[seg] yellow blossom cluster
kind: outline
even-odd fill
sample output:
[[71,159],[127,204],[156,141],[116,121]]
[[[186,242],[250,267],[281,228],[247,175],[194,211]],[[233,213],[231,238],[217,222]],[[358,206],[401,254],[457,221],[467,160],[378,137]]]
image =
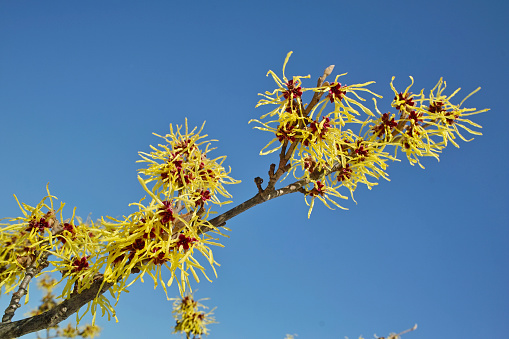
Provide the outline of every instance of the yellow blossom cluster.
[[[386,171],[388,160],[396,160],[398,147],[403,149],[411,163],[420,163],[418,157],[433,156],[438,159],[438,153],[450,142],[458,146],[454,140],[456,135],[466,140],[460,133],[458,127],[472,134],[481,134],[467,127],[464,123],[481,128],[464,117],[487,111],[461,107],[466,98],[457,106],[449,101],[459,90],[448,96],[444,95],[445,83],[442,78],[428,96],[410,93],[408,88],[403,92],[396,91],[391,80],[391,87],[396,94],[391,106],[398,110],[399,116],[389,113],[381,113],[376,106],[376,98],[382,98],[366,87],[374,82],[348,85],[337,82],[344,74],[338,75],[332,83],[319,81],[318,87],[302,88],[302,79],[310,76],[295,76],[288,80],[285,74],[286,65],[292,52],[289,52],[284,62],[282,81],[272,70],[267,73],[276,81],[277,89],[262,93],[257,106],[276,105],[274,109],[257,120],[249,121],[259,123],[254,128],[274,134],[274,138],[260,151],[261,156],[281,150],[281,158],[287,157],[289,163],[284,171],[305,182],[304,189],[306,196],[311,198],[308,217],[312,210],[316,197],[330,208],[329,202],[343,209],[333,198],[347,199],[338,190],[345,186],[352,196],[359,183],[365,184],[370,190],[380,177],[389,180]],[[373,95],[376,113],[365,106],[361,92]],[[306,104],[303,99],[304,92],[313,93],[313,98]],[[386,146],[394,146],[394,154],[387,152]]]
[[[209,245],[223,246],[209,233],[203,234],[199,231],[204,227],[212,228],[216,234],[220,234],[219,230],[208,223],[209,214],[212,213],[210,204],[220,205],[228,202],[221,202],[218,196],[231,197],[223,185],[236,183],[222,165],[225,157],[210,159],[207,155],[212,149],[209,141],[203,141],[208,135],[200,135],[203,127],[198,131],[189,129],[187,125],[174,128],[170,124],[170,134],[161,137],[166,143],[151,147],[152,153],[140,153],[143,162],[148,163],[148,167],[138,171],[147,178],[137,177],[149,197],[148,203],[144,203],[144,199],[131,205],[138,207],[137,211],[122,219],[109,218],[101,220],[104,227],[103,237],[105,242],[103,260],[106,267],[104,275],[106,281],[117,282],[111,290],[118,295],[138,278],[142,279],[145,273],[153,278],[156,287],[160,282],[164,290],[176,280],[182,295],[189,287],[189,274],[199,283],[196,270],[202,271],[206,278],[205,269],[194,256],[195,251],[202,254],[215,272],[214,265],[217,265]],[[167,268],[171,274],[170,280],[166,283],[161,276],[163,267]],[[127,281],[130,274],[141,272],[132,282]]]
[[[48,192],[48,196],[42,199],[40,203],[34,207],[21,203],[16,199],[24,216],[8,219],[9,223],[3,223],[1,229],[0,235],[3,246],[0,247],[0,288],[4,289],[4,293],[8,293],[15,289],[19,284],[24,276],[25,270],[30,266],[34,264],[40,259],[41,253],[49,247],[49,243],[45,236],[55,222],[55,213],[53,207],[53,197]],[[50,207],[45,203],[48,198],[50,201]]]
[[206,326],[215,322],[215,320],[212,316],[214,309],[208,312],[204,312],[207,308],[199,302],[206,299],[195,301],[191,293],[184,297],[180,298],[174,298],[173,310],[174,318],[176,319],[176,323],[173,333],[185,333],[188,339],[193,335],[193,338],[199,338],[203,335],[208,335],[209,331]]
[[57,333],[57,335],[66,338],[75,338],[79,336],[83,338],[94,338],[99,336],[101,330],[99,326],[89,324],[85,326],[78,328],[69,323],[67,326],[61,329]]
[[[56,298],[69,298],[73,293],[80,292],[90,286],[99,276],[98,269],[94,264],[100,252],[101,246],[101,231],[95,228],[93,222],[84,222],[73,214],[70,219],[64,219],[62,213],[65,203],[60,203],[59,207],[55,210],[54,201],[56,197],[51,195],[47,186],[47,195],[35,207],[21,202],[15,196],[23,216],[8,219],[9,223],[3,224],[0,230],[0,236],[4,245],[0,249],[0,287],[7,293],[21,286],[28,272],[36,278],[45,272],[59,272],[61,276],[59,283],[63,283],[63,290]],[[94,302],[110,314],[114,314],[113,310],[106,298],[100,296]],[[29,302],[29,284],[23,287],[26,291],[25,303]],[[46,289],[51,288],[43,278],[41,287]]]
[[[54,197],[50,193],[35,207],[18,202],[23,216],[11,219],[0,228],[0,237],[4,245],[0,250],[0,287],[9,292],[20,286],[27,270],[32,268],[35,277],[44,272],[60,272],[63,288],[59,298],[66,299],[89,288],[97,281],[111,285],[110,294],[118,301],[120,295],[133,283],[147,274],[153,279],[155,287],[161,284],[164,290],[176,280],[181,294],[191,290],[189,279],[190,274],[199,282],[197,271],[201,271],[208,280],[205,269],[195,256],[200,253],[216,273],[214,266],[218,265],[209,246],[222,246],[212,234],[221,235],[218,229],[208,222],[213,206],[230,203],[219,198],[231,198],[223,185],[236,183],[222,165],[225,157],[209,158],[211,141],[203,140],[208,136],[200,134],[202,129],[189,130],[186,122],[185,126],[170,126],[170,133],[160,137],[166,142],[153,148],[151,153],[140,152],[142,159],[148,166],[139,170],[138,180],[148,196],[132,204],[138,210],[121,218],[104,217],[97,223],[90,221],[84,222],[73,214],[71,218],[64,220],[62,213],[63,203],[55,210]],[[103,294],[99,294],[87,307],[85,314],[90,310],[95,318],[97,307],[115,318],[114,308]],[[164,267],[171,274],[168,281],[163,280]],[[77,316],[78,323],[84,314]],[[204,228],[212,231],[203,233]]]
[[405,152],[411,165],[418,164],[423,167],[418,158],[425,156],[432,156],[439,160],[439,153],[451,142],[454,146],[459,147],[455,140],[456,136],[465,141],[469,141],[461,134],[460,129],[474,135],[481,135],[480,132],[472,130],[468,125],[478,128],[482,127],[466,118],[466,117],[488,111],[488,109],[478,110],[474,108],[461,107],[466,99],[478,91],[480,87],[469,94],[458,105],[451,103],[451,99],[459,92],[459,88],[448,96],[443,93],[446,87],[446,82],[441,78],[436,85],[430,92],[427,97],[422,89],[417,95],[409,91],[415,81],[410,76],[411,84],[402,92],[398,92],[393,84],[394,76],[390,84],[395,96],[392,102],[391,106],[398,110],[398,115],[387,113],[382,114],[379,112],[380,117],[374,121],[370,121],[372,133],[371,139],[381,140],[396,147],[396,152],[399,148]]
[[[79,218],[75,217],[74,212],[71,218],[64,220],[62,215],[63,203],[55,210],[54,201],[57,197],[52,196],[47,188],[48,195],[41,200],[35,207],[19,202],[15,196],[23,216],[9,219],[10,224],[5,224],[0,233],[4,245],[0,250],[0,287],[4,288],[6,293],[15,289],[22,279],[27,268],[32,267],[39,272],[50,265],[52,266],[52,271],[60,271],[63,277],[68,279],[62,295],[70,294],[75,284],[89,274],[82,265],[88,265],[89,260],[99,249],[99,235],[93,227],[93,223],[85,223]],[[48,258],[48,253],[53,255]],[[49,199],[49,205],[45,202]]]

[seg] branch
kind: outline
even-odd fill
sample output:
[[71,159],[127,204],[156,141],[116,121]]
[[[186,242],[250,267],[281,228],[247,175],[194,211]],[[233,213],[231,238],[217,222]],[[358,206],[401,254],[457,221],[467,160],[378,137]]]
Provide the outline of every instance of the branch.
[[[39,260],[33,260],[33,261],[26,270],[25,276],[19,286],[17,291],[12,295],[9,305],[6,309],[4,314],[2,318],[2,323],[10,322],[14,315],[16,310],[21,306],[20,302],[21,298],[27,294],[28,286],[33,277],[37,275],[47,264],[44,264],[48,256],[47,253],[44,253]],[[35,256],[37,257],[38,253],[36,252]]]
[[[308,183],[308,179],[301,179],[282,188],[268,192],[264,191],[264,194],[258,193],[251,198],[231,209],[214,218],[209,221],[214,227],[224,227],[227,221],[253,207],[262,203],[284,195],[292,193],[299,192],[302,187]],[[214,228],[203,226],[199,229],[199,233],[203,233],[211,231]]]
[[396,333],[396,337],[398,337],[409,332],[413,331],[417,329],[417,324],[416,324],[411,328],[397,334]]
[[[47,259],[50,253],[46,252],[42,253],[38,260],[39,253],[35,252],[35,259],[30,263],[26,269],[24,278],[20,284],[17,291],[12,295],[9,305],[6,309],[4,314],[2,318],[2,323],[10,322],[14,315],[16,310],[21,306],[20,302],[21,298],[27,294],[28,287],[33,277],[40,273],[42,270],[48,266]],[[52,237],[62,232],[63,228],[55,217],[53,212],[51,219],[50,217],[49,222],[51,223],[52,231]],[[49,242],[47,241],[42,244],[49,244]]]
[[298,144],[298,142],[292,143],[286,152],[287,141],[286,140],[281,150],[280,157],[279,165],[277,170],[275,170],[275,164],[271,164],[269,172],[269,182],[267,185],[266,189],[260,192],[263,195],[267,195],[267,192],[272,192],[274,189],[277,182],[281,176],[289,170],[291,166],[288,162],[290,159]]
[[83,306],[108,290],[114,283],[105,283],[102,277],[92,284],[90,288],[78,294],[73,295],[70,299],[65,300],[50,310],[39,315],[23,319],[18,321],[5,323],[0,324],[0,338],[14,338],[22,336],[26,334],[42,330],[54,326],[68,318],[71,315],[75,313]]

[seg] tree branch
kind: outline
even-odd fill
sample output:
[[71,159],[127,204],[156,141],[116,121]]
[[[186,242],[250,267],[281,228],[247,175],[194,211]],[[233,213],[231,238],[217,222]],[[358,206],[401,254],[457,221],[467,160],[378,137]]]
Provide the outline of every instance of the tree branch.
[[[8,307],[6,309],[4,314],[2,318],[2,323],[8,322],[12,319],[14,315],[16,310],[21,306],[20,302],[21,298],[27,294],[28,286],[33,277],[37,275],[42,269],[44,265],[43,263],[48,256],[45,252],[39,260],[35,259],[29,266],[25,271],[25,275],[16,292],[12,294],[11,300]],[[38,256],[37,251],[35,256]]]
[[39,315],[23,319],[18,321],[5,323],[0,324],[0,338],[16,338],[30,333],[39,331],[55,325],[66,319],[71,315],[75,313],[83,306],[108,290],[114,283],[105,283],[102,277],[92,284],[90,288],[65,300],[50,310]]
[[[250,199],[244,202],[214,218],[209,221],[213,226],[218,227],[223,227],[227,221],[253,207],[262,203],[284,195],[292,193],[299,192],[302,187],[308,183],[308,179],[302,179],[282,188],[268,192],[258,193]],[[199,229],[199,233],[204,233],[213,230],[212,228],[204,226]]]
[[[50,253],[46,252],[42,253],[38,259],[39,253],[35,252],[33,261],[29,264],[25,271],[25,275],[16,292],[12,296],[9,305],[6,309],[2,318],[2,323],[5,323],[11,321],[17,309],[21,306],[20,302],[21,298],[27,294],[28,287],[33,277],[40,273],[42,270],[48,266],[47,259]],[[52,229],[52,235],[54,236],[62,232],[63,228],[55,217],[54,213],[48,215],[52,217],[48,220]],[[46,241],[45,244],[50,242]]]

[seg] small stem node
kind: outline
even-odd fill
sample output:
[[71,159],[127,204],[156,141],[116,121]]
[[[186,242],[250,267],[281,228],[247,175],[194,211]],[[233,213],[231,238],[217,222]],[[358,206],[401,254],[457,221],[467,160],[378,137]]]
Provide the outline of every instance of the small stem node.
[[268,171],[269,177],[269,178],[273,178],[275,174],[275,168],[276,166],[273,162],[270,166],[269,173]]
[[254,180],[256,185],[258,189],[258,192],[261,193],[263,192],[263,188],[261,186],[263,182],[263,179],[260,177],[256,177]]

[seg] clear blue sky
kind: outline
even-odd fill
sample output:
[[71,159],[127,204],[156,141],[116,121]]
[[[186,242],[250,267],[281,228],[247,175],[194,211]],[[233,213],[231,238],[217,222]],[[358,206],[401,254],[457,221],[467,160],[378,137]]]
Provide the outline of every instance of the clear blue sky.
[[[502,1],[319,1],[145,1],[4,1],[0,2],[0,155],[2,159],[0,190],[0,218],[20,214],[12,194],[33,205],[44,195],[47,181],[53,193],[84,217],[118,216],[132,212],[127,205],[145,195],[136,179],[138,152],[157,142],[151,132],[166,133],[170,123],[182,124],[186,116],[192,126],[206,121],[206,133],[218,140],[216,155],[226,155],[233,177],[244,182],[229,188],[237,204],[256,194],[253,177],[265,177],[270,163],[277,159],[257,155],[271,136],[255,130],[246,122],[267,112],[262,108],[254,109],[260,92],[273,88],[273,81],[265,76],[269,68],[279,73],[286,53],[294,50],[286,75],[312,75],[311,85],[329,64],[336,64],[335,74],[347,72],[346,83],[378,82],[371,88],[386,98],[379,102],[382,111],[390,110],[390,76],[396,76],[398,87],[404,89],[410,74],[416,79],[415,89],[430,89],[442,75],[452,90],[461,86],[460,98],[481,85],[483,90],[467,101],[468,106],[492,110],[473,119],[483,126],[483,136],[444,151],[440,162],[425,158],[426,171],[402,161],[389,167],[391,182],[382,182],[371,191],[361,187],[356,193],[357,203],[346,202],[349,211],[329,210],[318,204],[309,220],[302,196],[288,196],[263,204],[230,221],[230,238],[225,240],[225,248],[214,250],[220,264],[218,280],[199,283],[196,298],[210,297],[220,324],[212,325],[210,338],[283,338],[286,333],[298,333],[298,339],[383,336],[419,324],[419,329],[403,338],[504,338],[509,331],[509,227],[507,114],[508,44],[508,5]],[[172,331],[171,303],[147,282],[135,286],[118,304],[119,324],[98,319],[103,329],[101,338],[164,338]],[[0,299],[2,310],[9,298]],[[170,295],[179,294],[174,286]]]

